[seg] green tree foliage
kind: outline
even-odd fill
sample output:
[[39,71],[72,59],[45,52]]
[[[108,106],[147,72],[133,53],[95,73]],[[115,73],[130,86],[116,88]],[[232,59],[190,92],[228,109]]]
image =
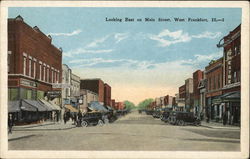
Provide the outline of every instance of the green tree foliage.
[[137,109],[146,109],[154,100],[151,98],[147,99],[146,99],[139,103],[137,107],[139,108]]
[[136,108],[135,107],[134,103],[131,102],[126,100],[127,101],[124,101],[125,108],[129,110]]

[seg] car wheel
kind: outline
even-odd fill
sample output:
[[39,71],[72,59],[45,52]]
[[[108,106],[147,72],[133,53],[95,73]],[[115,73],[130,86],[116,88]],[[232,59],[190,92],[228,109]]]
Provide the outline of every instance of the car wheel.
[[104,122],[106,124],[110,123],[109,122],[109,119],[105,119]]
[[182,120],[180,120],[179,123],[179,125],[184,126],[185,124],[186,123]]
[[101,120],[99,120],[98,123],[99,126],[103,126],[104,124],[105,123]]
[[160,115],[160,119],[163,120],[163,115]]
[[81,125],[84,127],[87,127],[88,125],[89,124],[85,121],[82,121]]

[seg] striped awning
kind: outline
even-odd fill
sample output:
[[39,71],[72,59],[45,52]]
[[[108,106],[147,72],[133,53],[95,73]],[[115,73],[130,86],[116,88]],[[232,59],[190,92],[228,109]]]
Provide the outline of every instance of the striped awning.
[[78,110],[71,105],[67,104],[63,106],[65,107],[65,108],[70,110],[72,112],[78,112]]

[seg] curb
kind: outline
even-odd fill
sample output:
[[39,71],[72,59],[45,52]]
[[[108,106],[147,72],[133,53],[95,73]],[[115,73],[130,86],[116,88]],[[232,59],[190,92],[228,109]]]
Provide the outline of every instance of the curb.
[[48,123],[46,124],[42,124],[34,125],[20,126],[13,126],[16,128],[28,128],[37,127],[51,125],[55,125],[55,123]]
[[27,136],[22,136],[14,138],[8,139],[8,141],[19,140],[20,139],[32,137],[37,135],[25,135]]
[[231,127],[233,128],[229,127],[216,127],[204,125],[200,125],[200,126],[213,129],[223,129],[236,130],[240,130],[240,126],[239,128],[235,128]]
[[65,128],[51,129],[26,129],[14,130],[11,131],[50,131],[54,130],[52,131],[57,130],[66,130],[75,128],[77,127],[68,127],[70,128]]

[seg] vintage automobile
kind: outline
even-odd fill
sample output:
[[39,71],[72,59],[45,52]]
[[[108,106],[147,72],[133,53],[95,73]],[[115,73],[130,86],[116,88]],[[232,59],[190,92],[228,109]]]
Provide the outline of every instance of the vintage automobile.
[[100,112],[89,112],[83,115],[81,125],[84,127],[86,127],[90,125],[100,125],[100,126],[104,125],[105,121],[104,122],[103,114]]
[[171,112],[169,116],[168,121],[170,124],[177,125],[182,125],[180,126],[189,125],[194,125],[199,126],[201,123],[199,119],[195,116],[193,112]]
[[162,116],[163,110],[159,108],[155,110],[154,111],[152,115],[154,118],[160,118],[161,114]]
[[167,122],[171,112],[170,110],[166,110],[161,114],[160,118],[162,121]]

